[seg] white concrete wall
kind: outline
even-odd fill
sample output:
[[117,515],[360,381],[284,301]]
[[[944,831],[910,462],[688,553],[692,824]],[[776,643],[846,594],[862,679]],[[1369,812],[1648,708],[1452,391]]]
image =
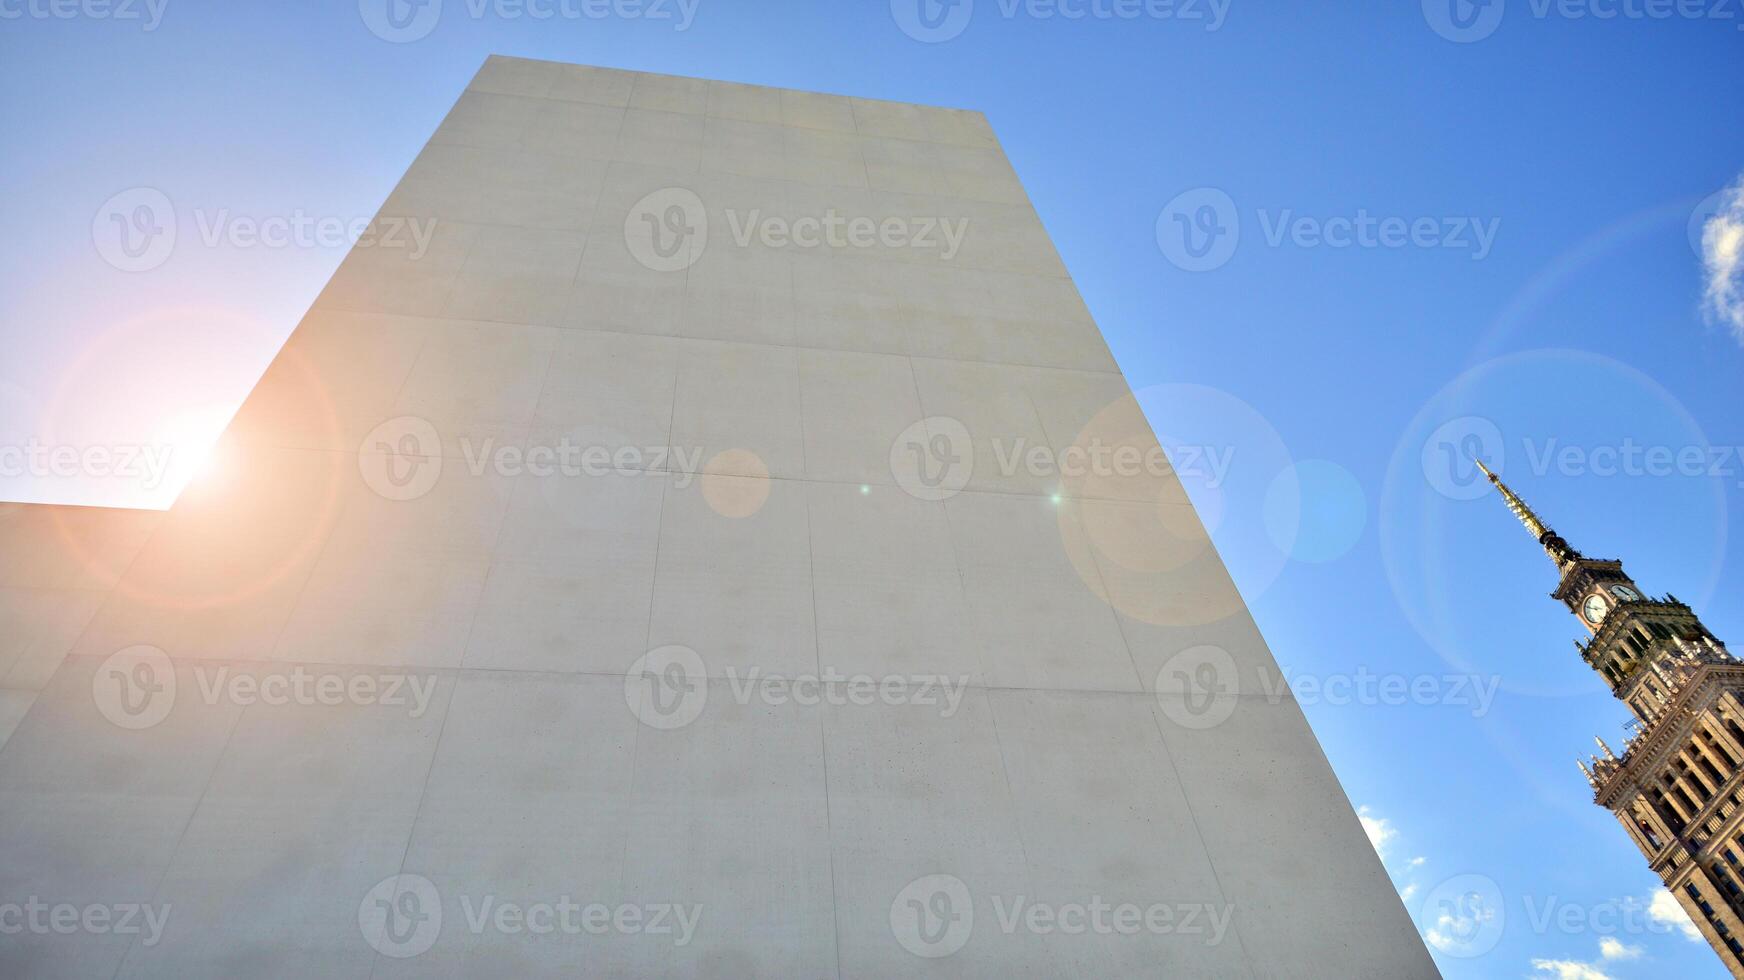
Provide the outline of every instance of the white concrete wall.
[[[0,750],[0,901],[78,908],[80,925],[0,937],[0,976],[479,975],[1413,977],[1436,973],[1296,704],[1265,697],[1274,662],[1173,475],[1002,469],[1002,451],[1120,445],[1153,452],[1157,444],[987,124],[980,114],[493,57],[383,207],[402,237],[355,249],[240,411],[211,469],[166,516],[14,507],[0,515],[0,734],[17,724]],[[824,219],[833,211],[924,234],[920,216],[967,223],[959,246],[736,240],[751,218]],[[526,472],[504,449],[637,450],[611,471]],[[119,932],[86,915],[136,907],[163,917],[161,934]],[[688,936],[646,928],[676,911],[701,915]],[[581,911],[547,922],[565,900],[615,917],[602,932]]]

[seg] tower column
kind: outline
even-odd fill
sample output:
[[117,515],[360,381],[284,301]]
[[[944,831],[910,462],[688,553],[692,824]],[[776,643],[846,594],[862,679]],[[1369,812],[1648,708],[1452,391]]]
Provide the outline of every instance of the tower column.
[[[1679,817],[1681,821],[1686,827],[1694,814],[1686,811],[1686,807],[1677,797],[1677,793],[1667,792],[1662,795],[1666,805]],[[1680,789],[1673,780],[1670,788]]]
[[1680,778],[1702,790],[1701,797],[1704,803],[1715,795],[1718,791],[1718,786],[1714,785],[1708,776],[1700,771],[1690,747],[1687,745],[1679,750],[1677,757],[1683,764],[1685,768],[1684,772]]
[[1703,726],[1712,738],[1725,747],[1727,752],[1744,764],[1744,748],[1716,718],[1710,717]]
[[1693,781],[1684,775],[1680,775],[1673,780],[1675,784],[1694,807],[1688,818],[1691,822],[1706,806],[1712,795],[1700,792]]
[[1697,763],[1705,763],[1703,770],[1703,777],[1711,783],[1715,783],[1714,792],[1720,792],[1732,776],[1731,770],[1717,759],[1709,748],[1702,744],[1700,737],[1691,737],[1687,749]]
[[1713,746],[1707,743],[1702,736],[1706,734],[1706,726],[1698,726],[1693,734],[1688,747],[1699,759],[1705,760],[1715,773],[1719,773],[1721,780],[1729,780],[1734,773],[1731,766],[1725,763],[1714,750]]

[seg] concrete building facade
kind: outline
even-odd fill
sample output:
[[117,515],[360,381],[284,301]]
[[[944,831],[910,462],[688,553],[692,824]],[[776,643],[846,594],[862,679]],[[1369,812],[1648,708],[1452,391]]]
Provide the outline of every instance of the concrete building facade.
[[0,510],[0,902],[37,903],[44,925],[0,938],[0,975],[15,976],[469,975],[1423,977],[1436,971],[1323,754],[987,122],[971,112],[493,56],[482,68],[238,412],[206,472],[165,514],[33,507]]

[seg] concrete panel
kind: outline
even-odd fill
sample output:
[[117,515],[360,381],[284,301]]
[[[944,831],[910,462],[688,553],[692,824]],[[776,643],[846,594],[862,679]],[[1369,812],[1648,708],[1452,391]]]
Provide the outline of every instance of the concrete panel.
[[[1351,809],[1293,699],[1242,696],[1239,702],[1196,717],[1176,697],[1162,695],[1155,710],[1188,801],[1227,898],[1234,905],[1236,925],[1257,975],[1307,978],[1324,976],[1326,964],[1342,964],[1342,972],[1375,976],[1434,976],[1434,969],[1421,942],[1412,939],[1412,926],[1360,824],[1347,816]],[[1287,811],[1273,809],[1275,800],[1289,800]]]
[[46,685],[94,615],[105,596],[99,591],[0,588],[0,690],[36,692]]
[[[362,895],[383,876],[396,872],[404,856],[454,679],[429,673],[409,677],[406,684],[430,700],[401,707],[382,704],[254,703],[244,707],[153,899],[168,909],[167,926],[159,943],[133,945],[120,975],[132,977],[169,977],[210,972],[255,976],[367,976],[374,952],[351,941],[358,914],[341,896]],[[218,665],[207,664],[208,684],[232,685],[243,674],[259,682],[281,669],[254,665],[227,665],[232,673],[219,680]],[[325,675],[345,684],[374,677],[360,668],[344,668]]]
[[55,589],[108,589],[113,587],[164,518],[160,512],[0,503],[0,569],[0,587]]
[[816,634],[805,484],[790,480],[708,474],[681,487],[677,477],[667,488],[662,508],[659,549],[648,648],[677,644],[695,649],[710,676],[721,677],[730,669],[742,675],[754,668],[787,676],[817,673]]

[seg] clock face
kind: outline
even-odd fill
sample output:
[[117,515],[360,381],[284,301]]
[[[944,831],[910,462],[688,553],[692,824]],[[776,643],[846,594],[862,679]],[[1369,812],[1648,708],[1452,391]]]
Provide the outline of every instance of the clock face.
[[1602,620],[1608,608],[1608,604],[1602,595],[1595,593],[1587,598],[1582,607],[1582,614],[1588,622],[1596,625]]
[[1612,592],[1621,600],[1626,601],[1632,601],[1640,599],[1641,595],[1635,590],[1628,586],[1622,585],[1617,585],[1612,588]]

